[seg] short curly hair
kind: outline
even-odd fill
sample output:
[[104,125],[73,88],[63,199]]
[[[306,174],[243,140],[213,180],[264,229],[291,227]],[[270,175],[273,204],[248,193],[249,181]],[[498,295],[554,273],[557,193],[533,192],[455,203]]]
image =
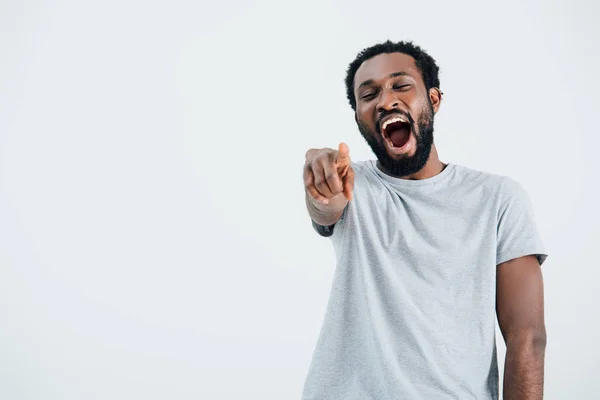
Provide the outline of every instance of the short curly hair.
[[350,64],[348,68],[345,80],[347,97],[353,110],[356,110],[356,99],[354,95],[354,81],[355,75],[360,66],[366,61],[378,55],[385,53],[402,53],[410,56],[414,58],[416,65],[422,76],[427,91],[432,88],[440,88],[439,75],[439,68],[434,59],[427,53],[423,49],[409,41],[392,42],[388,41],[374,45],[362,50]]

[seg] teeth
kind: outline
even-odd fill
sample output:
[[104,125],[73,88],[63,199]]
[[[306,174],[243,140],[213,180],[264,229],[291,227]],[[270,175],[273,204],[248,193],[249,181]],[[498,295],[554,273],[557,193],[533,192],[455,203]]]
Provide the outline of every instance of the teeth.
[[385,130],[390,123],[401,122],[408,123],[403,119],[398,117],[394,117],[384,122],[382,126],[382,130],[385,131]]

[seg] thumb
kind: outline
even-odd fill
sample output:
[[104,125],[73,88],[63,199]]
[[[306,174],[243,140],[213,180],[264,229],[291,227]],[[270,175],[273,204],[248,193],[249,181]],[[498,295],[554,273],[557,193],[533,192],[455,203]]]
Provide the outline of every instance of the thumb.
[[349,150],[348,146],[344,143],[340,143],[339,145],[337,161],[337,165],[338,167],[342,167],[349,166],[350,164]]

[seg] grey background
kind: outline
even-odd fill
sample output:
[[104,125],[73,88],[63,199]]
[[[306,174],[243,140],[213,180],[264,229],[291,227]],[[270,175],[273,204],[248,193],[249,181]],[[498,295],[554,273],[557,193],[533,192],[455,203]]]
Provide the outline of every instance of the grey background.
[[100,2],[3,0],[0,4],[0,393],[1,399],[298,399],[322,320],[335,263],[330,243],[313,233],[303,205],[302,166],[306,149],[348,143],[354,161],[373,157],[356,129],[342,84],[346,66],[360,49],[386,39],[412,39],[438,59],[445,98],[436,120],[436,140],[442,160],[513,177],[523,184],[531,196],[550,257],[544,267],[548,335],[546,399],[596,399],[599,391],[600,355],[597,303],[599,218],[597,109],[599,105],[598,4],[590,1],[433,1],[409,2],[307,1],[301,2],[247,1],[222,2],[113,0]]

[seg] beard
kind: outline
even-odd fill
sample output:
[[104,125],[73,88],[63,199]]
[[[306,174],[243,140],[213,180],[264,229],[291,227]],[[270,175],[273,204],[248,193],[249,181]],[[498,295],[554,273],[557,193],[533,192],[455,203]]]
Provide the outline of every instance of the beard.
[[[414,174],[421,170],[425,165],[429,158],[434,140],[433,135],[433,119],[434,115],[433,108],[429,100],[426,107],[422,111],[417,122],[409,115],[402,112],[396,111],[386,112],[381,115],[376,126],[378,127],[376,133],[369,129],[366,124],[359,120],[356,121],[361,134],[376,156],[382,167],[390,174],[397,177],[402,177]],[[379,130],[379,121],[391,114],[396,114],[403,117],[409,122],[411,134],[415,136],[416,144],[416,148],[413,156],[404,156],[398,159],[392,157],[387,151],[387,147]]]

